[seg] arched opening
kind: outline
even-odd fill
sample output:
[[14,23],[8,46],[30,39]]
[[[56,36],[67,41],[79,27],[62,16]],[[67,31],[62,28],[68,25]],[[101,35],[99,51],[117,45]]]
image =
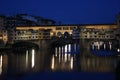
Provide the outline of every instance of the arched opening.
[[58,32],[57,35],[57,37],[62,37],[62,33],[60,32]]
[[67,32],[64,33],[64,38],[66,38],[70,37],[70,34]]
[[19,42],[17,42],[12,45],[12,48],[15,49],[31,49],[32,48],[39,49],[39,46],[37,44],[29,42],[21,41]]

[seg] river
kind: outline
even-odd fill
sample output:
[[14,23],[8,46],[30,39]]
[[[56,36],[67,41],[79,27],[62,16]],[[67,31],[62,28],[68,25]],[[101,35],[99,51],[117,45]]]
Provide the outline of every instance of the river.
[[[59,75],[65,74],[69,75],[69,73],[74,73],[74,71],[77,76],[79,74],[77,73],[84,74],[88,73],[87,76],[90,72],[90,75],[96,73],[99,75],[99,73],[103,75],[109,77],[110,78],[106,78],[104,76],[103,80],[104,80],[104,78],[107,80],[107,79],[112,78],[111,80],[115,80],[115,73],[117,65],[118,60],[120,60],[118,56],[113,56],[96,55],[89,50],[91,49],[86,48],[82,48],[80,45],[80,43],[71,43],[73,44],[68,44],[61,46],[48,47],[40,50],[32,48],[33,49],[27,49],[24,51],[22,51],[22,50],[18,52],[8,51],[1,52],[0,57],[0,80],[16,80],[17,77],[17,80],[29,79],[29,76],[28,78],[24,78],[29,74],[32,76],[36,75],[41,74],[48,76],[48,74],[51,74],[56,75],[53,73],[59,73]],[[40,77],[37,79],[41,79],[43,77]],[[83,76],[81,78],[85,79]],[[47,75],[45,74],[43,73],[47,73]],[[105,54],[108,52],[103,53]],[[109,75],[107,75],[108,72]],[[32,79],[30,80],[35,80],[33,79]],[[102,53],[104,52],[100,52]],[[112,54],[111,52],[110,54]],[[33,75],[31,75],[32,73]],[[37,75],[36,77],[38,77]],[[55,80],[54,78],[53,80]]]

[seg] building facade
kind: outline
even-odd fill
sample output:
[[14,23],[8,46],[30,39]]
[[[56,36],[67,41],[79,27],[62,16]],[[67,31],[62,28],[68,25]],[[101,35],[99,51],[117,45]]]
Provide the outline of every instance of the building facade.
[[6,23],[6,17],[2,15],[0,15],[0,30],[1,30],[5,29]]
[[97,24],[99,25],[95,24],[97,25],[94,24],[92,25],[88,25],[84,26],[81,30],[80,38],[83,39],[115,39],[116,35],[115,33],[118,28],[116,24]]
[[0,30],[0,40],[2,43],[2,45],[6,44],[8,41],[8,31],[6,30]]
[[[64,37],[62,38],[72,37],[72,39],[115,39],[117,34],[119,34],[118,29],[119,29],[117,25],[118,24],[88,24],[84,25],[58,25],[54,26],[56,25],[52,26],[31,26],[27,27],[29,26],[25,27],[16,27],[16,31],[24,31],[22,32],[32,30],[31,35],[31,36],[35,36],[36,38],[34,39],[51,39],[53,36],[58,37]],[[24,36],[27,33],[23,33]],[[18,37],[18,35],[15,36]],[[29,39],[31,39],[30,37]],[[37,33],[34,33],[35,32]]]

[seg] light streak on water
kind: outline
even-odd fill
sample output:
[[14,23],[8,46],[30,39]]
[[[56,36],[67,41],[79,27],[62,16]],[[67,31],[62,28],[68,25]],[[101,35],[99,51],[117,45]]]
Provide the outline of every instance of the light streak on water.
[[63,54],[64,47],[62,45],[61,49],[62,47],[62,52]]
[[2,54],[0,57],[0,76],[2,73]]
[[76,44],[74,44],[74,50],[76,53]]
[[65,45],[65,53],[67,53],[67,45]]
[[110,43],[109,48],[110,46],[110,51],[112,49],[112,45]]
[[[61,53],[59,53],[59,58],[58,56],[59,60],[59,64],[61,61]],[[60,50],[60,46],[59,49]],[[62,51],[60,51],[60,52],[61,52]]]
[[28,49],[26,52],[26,68],[28,65]]
[[112,42],[109,42],[109,47],[111,51],[112,48]]
[[31,64],[32,68],[34,68],[35,64],[35,51],[36,50],[32,49],[32,66]]
[[71,57],[69,53],[68,55],[68,59],[69,61]]
[[64,58],[64,47],[62,45],[62,62]]
[[71,65],[70,63],[71,67],[70,65],[71,69],[73,69],[73,57],[71,57]]
[[94,51],[94,44],[92,44],[92,48]]
[[67,54],[65,54],[65,62],[67,62]]
[[57,58],[57,52],[58,54],[57,49],[57,48],[55,48],[55,55]]
[[106,48],[106,44],[104,44],[104,51]]
[[51,69],[54,69],[54,56],[53,54],[52,59]]
[[68,44],[68,52],[72,51],[71,50],[71,44]]

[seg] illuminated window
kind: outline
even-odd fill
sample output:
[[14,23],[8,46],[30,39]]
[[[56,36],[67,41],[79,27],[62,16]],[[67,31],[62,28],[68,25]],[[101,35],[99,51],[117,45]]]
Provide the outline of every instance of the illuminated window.
[[59,27],[56,27],[56,30],[61,30],[63,28]]
[[68,27],[63,27],[63,30],[68,30]]
[[3,35],[6,36],[6,34]]

